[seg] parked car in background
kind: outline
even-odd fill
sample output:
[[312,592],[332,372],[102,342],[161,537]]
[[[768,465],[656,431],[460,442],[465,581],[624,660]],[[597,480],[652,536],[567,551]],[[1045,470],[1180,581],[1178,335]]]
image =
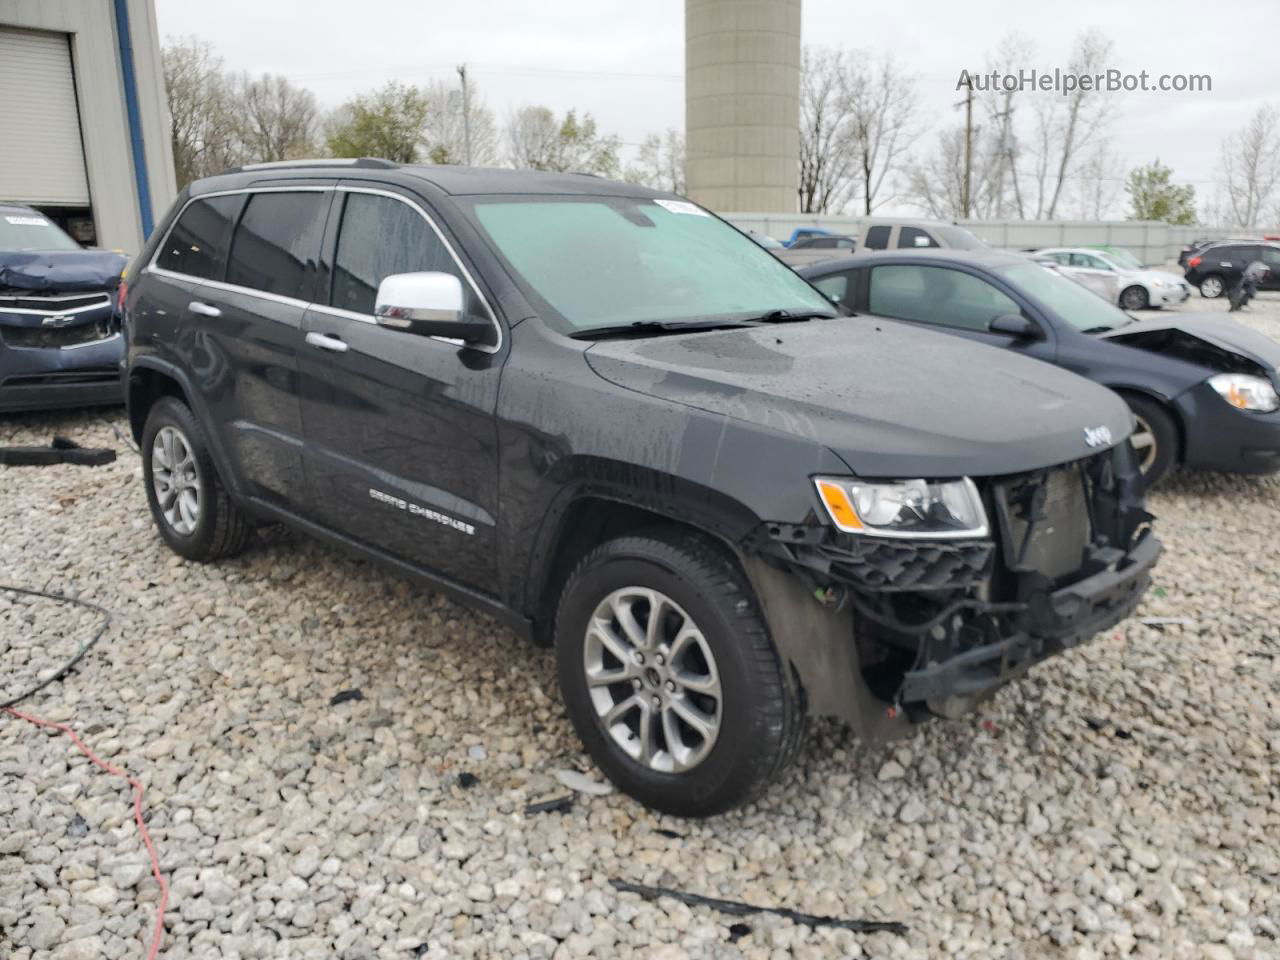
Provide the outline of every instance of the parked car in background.
[[1115,256],[1098,249],[1054,247],[1034,251],[1035,258],[1050,258],[1071,271],[1089,271],[1116,276],[1119,290],[1116,302],[1126,310],[1140,310],[1153,307],[1158,308],[1183,302],[1190,296],[1190,287],[1182,279],[1164,271],[1128,266]]
[[122,375],[124,348],[116,313],[116,291],[128,258],[116,252],[84,249],[37,210],[18,205],[0,205],[0,411],[120,404],[124,399]]
[[799,227],[794,229],[790,237],[785,241],[784,246],[790,247],[802,240],[812,237],[831,235],[831,231],[822,228],[814,227]]
[[895,220],[879,219],[867,222],[864,226],[858,244],[858,251],[868,251],[890,249],[910,249],[941,248],[983,250],[989,249],[989,245],[965,227],[952,223],[927,220]]
[[1079,284],[1110,303],[1116,303],[1120,294],[1119,280],[1114,272],[1075,267],[1063,264],[1052,258],[1032,257],[1037,263]]
[[771,250],[783,262],[793,267],[797,267],[852,254],[856,248],[856,239],[847,236],[831,234],[801,238],[789,247]]
[[1222,243],[1248,243],[1255,244],[1260,243],[1261,239],[1256,237],[1252,238],[1232,237],[1228,238],[1198,238],[1188,245],[1183,247],[1178,258],[1178,266],[1187,269],[1187,262],[1190,258],[1209,246]]
[[1115,395],[1061,369],[903,324],[844,317],[821,293],[722,220],[683,198],[592,176],[362,162],[263,166],[196,182],[182,193],[137,260],[126,295],[130,425],[142,448],[143,483],[159,537],[181,557],[207,562],[243,549],[255,521],[283,521],[440,590],[555,648],[563,702],[586,748],[610,779],[646,804],[675,815],[711,815],[754,797],[785,769],[803,740],[806,714],[839,716],[867,739],[904,734],[929,715],[959,716],[1039,661],[1084,642],[1132,613],[1161,550],[1144,507],[1128,412]]
[[1221,296],[1240,282],[1244,270],[1253,260],[1262,261],[1270,270],[1259,290],[1280,290],[1280,244],[1250,241],[1213,244],[1203,248],[1187,258],[1184,279],[1190,285],[1199,289],[1202,297],[1213,299]]
[[926,251],[865,254],[808,268],[799,271],[829,297],[857,313],[895,318],[924,329],[941,330],[1060,366],[1114,389],[1128,404],[1138,423],[1132,440],[1150,485],[1157,483],[1175,465],[1244,473],[1271,473],[1280,470],[1280,343],[1226,317],[1185,314],[1139,321],[1073,283],[1018,255],[994,252]]
[[1136,270],[1149,269],[1150,265],[1145,263],[1126,247],[1104,244],[1087,244],[1084,248],[1103,252],[1112,260],[1122,267]]

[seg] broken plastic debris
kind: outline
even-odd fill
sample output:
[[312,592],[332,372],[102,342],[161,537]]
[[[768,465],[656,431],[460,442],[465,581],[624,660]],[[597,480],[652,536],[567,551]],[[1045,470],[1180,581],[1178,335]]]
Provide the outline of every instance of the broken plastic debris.
[[573,808],[573,794],[565,794],[565,795],[547,800],[529,804],[523,812],[528,816],[550,812],[567,813]]
[[463,789],[469,789],[477,784],[479,779],[476,775],[465,771],[458,774],[457,781],[459,786]]
[[582,773],[572,770],[557,770],[555,774],[557,779],[565,786],[574,791],[596,796],[604,796],[612,793],[614,789],[611,785],[594,780]]
[[340,692],[333,696],[330,702],[331,706],[335,706],[350,701],[362,701],[365,699],[361,689],[348,689]]
[[774,914],[791,920],[795,923],[815,927],[826,926],[844,929],[859,933],[887,932],[905,936],[908,929],[904,924],[894,921],[875,921],[837,918],[806,914],[786,908],[761,907],[739,902],[686,893],[666,888],[654,887],[633,883],[613,877],[610,882],[619,892],[635,893],[647,900],[656,900],[663,897],[669,897],[690,906],[705,906],[733,916],[746,916],[764,913]]

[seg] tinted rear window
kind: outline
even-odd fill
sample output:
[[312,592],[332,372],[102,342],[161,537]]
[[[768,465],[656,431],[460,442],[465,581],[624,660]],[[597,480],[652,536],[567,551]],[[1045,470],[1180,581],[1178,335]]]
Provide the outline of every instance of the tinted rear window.
[[887,248],[889,240],[891,227],[887,225],[871,226],[866,234],[866,248],[879,250]]
[[225,282],[296,299],[309,299],[310,280],[315,273],[330,194],[323,192],[264,192],[251,195],[247,208],[235,231]]
[[221,280],[224,272],[231,229],[244,198],[241,194],[197,199],[188,205],[167,237],[156,262],[158,267],[202,279]]

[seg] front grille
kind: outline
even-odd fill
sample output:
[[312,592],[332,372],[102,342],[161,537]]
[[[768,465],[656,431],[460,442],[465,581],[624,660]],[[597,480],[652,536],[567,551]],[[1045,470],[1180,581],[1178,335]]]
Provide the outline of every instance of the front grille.
[[1002,483],[1007,511],[1002,511],[1007,528],[1007,562],[1016,569],[1034,571],[1054,580],[1081,569],[1092,535],[1085,480],[1080,463],[1075,463],[1023,477],[1014,478]]
[[95,322],[65,327],[0,327],[0,337],[7,346],[18,348],[30,348],[53,349],[73,346],[100,341],[109,337],[115,332],[113,324],[109,318],[104,318]]
[[53,315],[111,305],[111,294],[106,291],[93,291],[79,294],[46,294],[28,293],[17,295],[0,295],[0,311],[29,312]]

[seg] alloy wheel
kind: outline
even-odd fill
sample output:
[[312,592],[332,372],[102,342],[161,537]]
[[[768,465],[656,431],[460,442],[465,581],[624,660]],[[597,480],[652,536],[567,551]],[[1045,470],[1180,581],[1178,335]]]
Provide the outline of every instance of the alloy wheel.
[[166,425],[157,432],[152,446],[151,461],[153,484],[156,500],[165,519],[174,532],[183,536],[190,536],[200,520],[200,474],[190,443],[179,429]]
[[1223,289],[1223,283],[1219,278],[1211,276],[1203,280],[1200,284],[1200,291],[1205,298],[1216,298],[1222,295]]
[[1136,425],[1130,440],[1138,456],[1140,469],[1144,475],[1148,473],[1151,467],[1155,462],[1158,455],[1156,436],[1149,423],[1143,418],[1135,414]]
[[589,695],[600,722],[618,747],[635,761],[657,772],[676,773],[694,768],[708,756],[718,737],[723,715],[723,693],[715,660],[706,638],[691,617],[664,593],[643,587],[625,587],[609,594],[595,609],[584,636],[583,661]]

